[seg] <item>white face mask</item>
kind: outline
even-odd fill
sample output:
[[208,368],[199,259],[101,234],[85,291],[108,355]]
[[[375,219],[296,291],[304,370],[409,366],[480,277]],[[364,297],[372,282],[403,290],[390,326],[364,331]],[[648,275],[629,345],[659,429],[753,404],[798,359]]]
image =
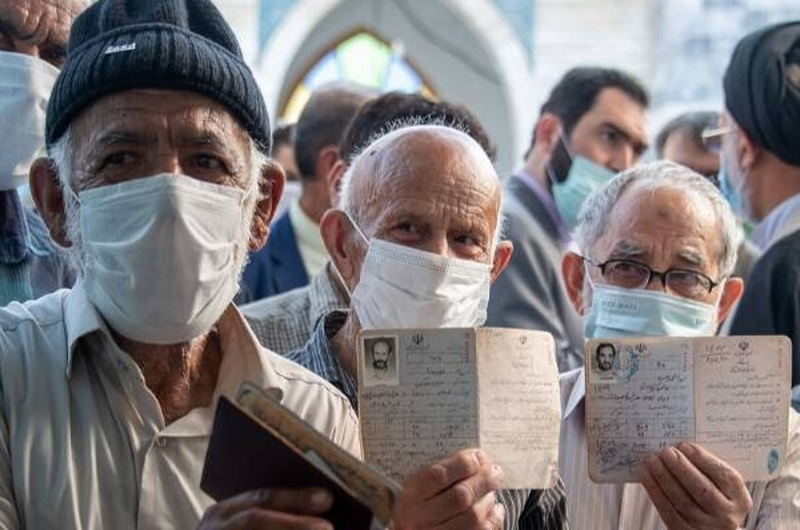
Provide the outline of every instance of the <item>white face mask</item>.
[[150,344],[171,344],[183,342],[199,336],[211,329],[233,299],[238,289],[238,276],[247,251],[241,243],[247,224],[244,219],[246,194],[240,189],[208,183],[182,175],[163,174],[84,191],[79,194],[82,247],[84,258],[84,283],[89,298],[112,328],[128,338]]
[[431,253],[377,239],[368,240],[352,220],[355,229],[368,244],[368,250],[361,269],[359,282],[351,294],[351,304],[357,315],[363,329],[420,328],[473,327],[481,326],[486,320],[490,286],[491,265],[461,259],[447,258]]
[[27,181],[30,168],[34,160],[44,153],[45,118],[49,97],[59,72],[55,67],[40,59],[29,55],[0,51],[0,121],[3,131],[0,143],[0,191],[15,189]]

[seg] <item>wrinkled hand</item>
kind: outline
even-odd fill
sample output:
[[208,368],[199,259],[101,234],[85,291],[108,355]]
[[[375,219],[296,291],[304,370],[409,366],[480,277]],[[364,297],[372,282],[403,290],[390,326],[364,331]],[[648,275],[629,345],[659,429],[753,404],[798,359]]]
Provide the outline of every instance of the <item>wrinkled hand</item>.
[[275,489],[271,490],[257,490],[243,493],[212,506],[207,510],[197,530],[333,530],[333,526],[326,520],[312,516],[324,513],[330,509],[333,501],[332,496],[327,491],[318,489]]
[[695,444],[681,443],[677,448],[671,447],[648,459],[640,473],[642,483],[663,521],[670,530],[735,530],[741,525],[752,506],[752,501],[741,476],[735,469],[709,452]]
[[504,511],[503,506],[496,503],[494,492],[500,486],[503,476],[502,470],[493,464],[483,451],[471,449],[462,451],[414,474],[406,480],[395,508],[395,516],[392,526],[393,530],[418,530],[425,529],[448,530],[476,529],[485,530],[499,530],[503,528]]

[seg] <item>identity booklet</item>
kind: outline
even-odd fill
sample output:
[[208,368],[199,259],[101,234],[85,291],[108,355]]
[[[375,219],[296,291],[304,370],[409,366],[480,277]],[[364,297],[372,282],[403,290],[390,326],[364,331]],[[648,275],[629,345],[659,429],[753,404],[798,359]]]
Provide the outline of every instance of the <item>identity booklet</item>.
[[785,459],[790,405],[791,341],[784,336],[735,336],[700,338],[632,338],[588,341],[585,348],[585,376],[586,390],[585,413],[590,478],[596,482],[638,482],[638,466],[649,456],[685,441],[696,443],[738,470],[746,481],[770,480],[778,474]]
[[546,332],[493,328],[451,328],[447,329],[403,329],[362,331],[358,341],[358,373],[359,411],[365,460],[395,480],[401,481],[414,471],[430,465],[462,449],[481,448],[504,470],[503,487],[513,489],[540,489],[553,487],[557,481],[560,416],[559,385],[553,337]]
[[336,528],[364,530],[389,526],[394,503],[399,491],[398,485],[332,442],[279,402],[280,396],[274,396],[250,383],[244,383],[240,388],[235,403],[223,396],[219,400],[200,487],[215,500],[220,501],[243,492],[265,488],[301,488],[316,487],[325,488],[333,494],[334,502],[330,511],[324,515]]

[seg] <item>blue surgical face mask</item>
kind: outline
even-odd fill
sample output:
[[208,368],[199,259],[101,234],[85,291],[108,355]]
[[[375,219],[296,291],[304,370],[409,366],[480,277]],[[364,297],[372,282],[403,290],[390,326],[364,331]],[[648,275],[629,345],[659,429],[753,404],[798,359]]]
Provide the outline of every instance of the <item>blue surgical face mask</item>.
[[713,336],[716,330],[718,310],[717,306],[667,294],[663,292],[643,289],[628,289],[601,284],[593,285],[592,302],[586,319],[585,332],[587,338],[605,338],[673,336],[678,337]]
[[596,164],[581,155],[573,155],[567,141],[562,136],[561,141],[571,160],[571,164],[566,177],[562,180],[558,180],[555,169],[552,164],[548,171],[550,175],[552,190],[557,209],[565,224],[572,230],[577,226],[578,216],[581,207],[585,200],[604,184],[615,176],[615,172]]
[[731,207],[735,215],[740,219],[747,219],[747,213],[743,194],[741,188],[732,183],[725,163],[721,163],[718,179],[720,190],[722,194]]
[[[748,220],[749,218],[746,200],[744,195],[745,173],[740,167],[732,149],[732,142],[723,140],[720,152],[720,170],[718,176],[719,187],[722,194],[731,207],[735,215],[741,220]],[[734,131],[729,134],[736,134]]]

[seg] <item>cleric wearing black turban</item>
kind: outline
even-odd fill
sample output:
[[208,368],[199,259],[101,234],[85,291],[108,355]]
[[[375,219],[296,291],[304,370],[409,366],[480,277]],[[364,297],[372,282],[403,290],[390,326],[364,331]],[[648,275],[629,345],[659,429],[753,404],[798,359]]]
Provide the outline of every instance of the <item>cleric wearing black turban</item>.
[[723,115],[722,141],[720,182],[723,192],[740,215],[757,224],[751,236],[753,242],[765,252],[755,265],[747,281],[746,289],[730,328],[730,334],[781,334],[791,336],[793,344],[792,385],[800,385],[800,20],[770,26],[746,36],[736,47],[724,79],[726,111]]

